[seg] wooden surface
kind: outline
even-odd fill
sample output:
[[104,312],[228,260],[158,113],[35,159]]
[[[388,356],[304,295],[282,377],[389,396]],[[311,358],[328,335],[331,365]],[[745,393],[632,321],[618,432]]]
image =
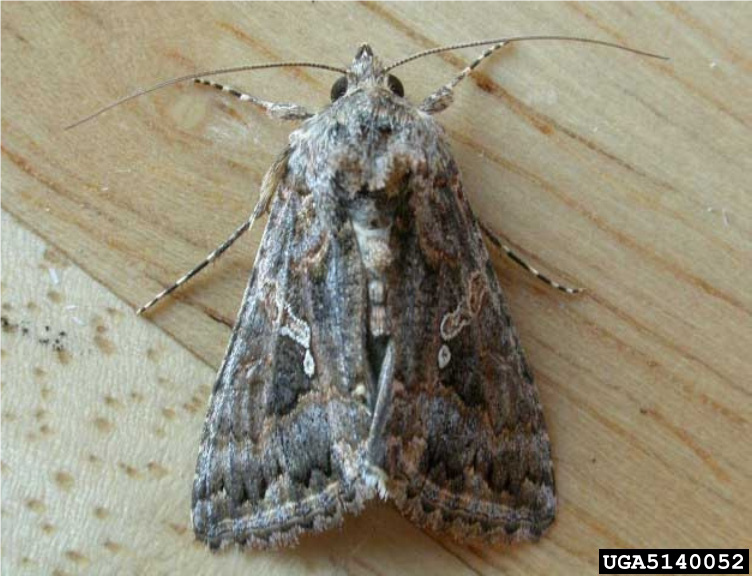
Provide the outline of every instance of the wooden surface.
[[[14,573],[383,573],[580,574],[596,572],[598,547],[750,547],[752,351],[752,132],[752,7],[748,4],[314,4],[2,4],[2,198],[3,216],[2,568]],[[556,524],[538,544],[508,548],[466,547],[420,532],[387,505],[376,503],[337,532],[307,538],[292,552],[211,554],[193,542],[189,526],[189,492],[205,405],[247,280],[262,227],[172,300],[143,320],[129,313],[218,245],[251,211],[264,173],[292,130],[228,98],[190,85],[170,88],[107,113],[96,122],[65,133],[61,127],[137,87],[196,70],[244,63],[300,59],[346,65],[364,40],[388,61],[436,45],[476,38],[542,33],[573,34],[620,42],[672,56],[667,64],[605,49],[562,43],[522,43],[498,54],[458,90],[455,106],[442,114],[473,206],[538,268],[589,291],[577,299],[551,291],[499,256],[494,260],[540,388],[553,443],[561,507]],[[324,72],[290,70],[239,75],[225,80],[262,97],[324,106],[334,77]],[[418,100],[454,75],[478,50],[425,58],[398,71],[408,94]]]

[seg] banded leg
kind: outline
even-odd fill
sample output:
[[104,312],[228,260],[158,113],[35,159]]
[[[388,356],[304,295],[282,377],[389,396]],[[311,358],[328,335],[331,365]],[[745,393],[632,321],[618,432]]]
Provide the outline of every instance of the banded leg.
[[250,218],[234,231],[230,237],[211,253],[199,264],[180,278],[173,284],[158,294],[150,301],[138,309],[136,314],[140,315],[184,284],[220,256],[241,236],[250,229],[252,225],[260,215],[255,210],[254,213]]
[[580,293],[585,290],[581,288],[573,288],[565,286],[548,278],[526,262],[510,248],[502,242],[500,238],[483,222],[479,220],[479,224],[482,231],[496,247],[504,251],[509,258],[532,274],[539,280],[558,290],[566,293],[572,295]]
[[303,107],[296,104],[271,102],[263,100],[225,85],[201,78],[196,78],[193,83],[215,88],[216,89],[228,93],[244,102],[249,102],[265,110],[270,117],[285,120],[304,120],[314,115]]
[[426,98],[419,107],[422,111],[431,114],[441,112],[450,106],[453,100],[453,89],[473,71],[482,61],[507,44],[506,42],[499,42],[486,50],[452,80],[437,90]]

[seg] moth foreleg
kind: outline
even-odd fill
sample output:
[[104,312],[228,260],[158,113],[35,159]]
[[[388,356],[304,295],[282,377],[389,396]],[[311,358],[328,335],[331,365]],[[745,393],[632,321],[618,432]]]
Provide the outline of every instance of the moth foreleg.
[[419,107],[422,111],[431,114],[441,112],[450,106],[453,100],[453,89],[473,71],[482,61],[507,44],[506,42],[500,42],[487,49],[453,79],[430,95],[423,101]]
[[391,410],[395,385],[394,378],[396,359],[394,340],[390,339],[386,346],[377,381],[376,395],[372,410],[372,417],[367,446],[367,467],[364,473],[364,481],[371,487],[376,489],[382,498],[386,498],[388,493],[386,475],[383,468],[386,452],[386,440],[385,432]]
[[139,315],[146,311],[185,283],[200,272],[204,268],[220,256],[241,236],[250,229],[252,224],[258,216],[255,211],[252,217],[235,230],[230,237],[212,252],[199,264],[180,278],[173,284],[158,294],[150,301],[137,310],[136,314]]
[[263,100],[223,84],[201,78],[196,78],[193,83],[215,88],[216,89],[228,93],[244,102],[249,102],[263,109],[271,117],[286,120],[304,120],[314,115],[303,107],[296,104],[272,102]]
[[532,266],[505,244],[501,240],[485,223],[479,221],[480,228],[489,239],[494,246],[503,250],[510,259],[525,269],[541,281],[556,289],[571,295],[581,293],[585,289],[568,287],[550,279]]

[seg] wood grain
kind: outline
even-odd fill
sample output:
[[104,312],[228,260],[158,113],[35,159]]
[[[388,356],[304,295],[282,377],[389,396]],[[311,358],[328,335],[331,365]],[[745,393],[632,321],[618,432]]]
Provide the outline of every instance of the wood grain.
[[[24,340],[18,331],[3,335],[3,539],[17,529],[26,537],[2,548],[2,566],[14,572],[26,565],[77,573],[266,570],[277,573],[594,573],[598,547],[749,547],[751,509],[745,494],[752,481],[748,442],[752,412],[752,197],[749,186],[752,112],[752,9],[749,4],[474,4],[316,4],[113,3],[2,3],[2,208],[14,217],[3,221],[3,303],[38,326],[89,300],[124,313],[119,324],[108,325],[109,354],[96,345],[93,317],[85,321],[90,344],[49,373],[47,398],[33,371],[49,349]],[[192,544],[187,527],[188,493],[205,398],[194,415],[179,406],[206,391],[221,360],[261,233],[261,228],[145,320],[126,315],[205,256],[247,216],[255,201],[261,179],[292,129],[215,92],[188,85],[169,88],[111,111],[93,123],[65,133],[61,127],[134,89],[178,74],[242,63],[301,59],[346,65],[364,40],[388,61],[430,47],[465,39],[542,33],[579,35],[625,43],[672,57],[667,64],[605,49],[560,43],[522,43],[499,53],[458,89],[456,103],[440,117],[452,141],[474,207],[539,269],[588,291],[577,299],[551,291],[499,256],[497,268],[539,384],[554,445],[561,511],[552,531],[538,545],[501,548],[462,547],[414,529],[387,505],[376,505],[338,533],[308,538],[297,551],[263,555],[231,553],[219,558]],[[261,97],[324,106],[334,77],[324,72],[283,70],[232,76],[225,80]],[[408,95],[418,101],[478,54],[472,50],[423,59],[399,70]],[[57,303],[49,299],[49,263],[37,261],[43,245],[61,255],[79,278]],[[161,393],[155,372],[145,373],[147,343],[157,343],[170,359],[157,374],[178,385]],[[81,425],[49,425],[48,436],[31,426],[39,409]],[[101,524],[96,516],[101,478],[110,508],[130,510]],[[176,410],[180,424],[161,440],[150,428],[165,420],[164,407]],[[124,403],[106,418],[114,430],[100,430],[96,423],[108,394]],[[81,509],[79,520],[48,532],[52,513]],[[108,454],[100,474],[81,456],[83,444],[94,454]],[[164,481],[150,477],[149,461],[169,469]],[[40,298],[48,304],[33,313],[25,306]],[[132,392],[145,394],[140,405],[126,399]],[[130,552],[112,551],[105,536]],[[111,535],[120,530],[134,540],[128,543]],[[121,462],[143,476],[131,480]]]

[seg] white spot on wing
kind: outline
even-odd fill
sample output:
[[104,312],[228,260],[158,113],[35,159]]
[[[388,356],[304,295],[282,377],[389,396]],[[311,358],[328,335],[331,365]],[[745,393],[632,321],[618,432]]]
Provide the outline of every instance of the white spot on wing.
[[444,369],[449,363],[451,359],[451,353],[447,345],[445,343],[440,349],[438,355],[438,364],[440,369]]
[[285,313],[284,323],[279,330],[279,334],[290,338],[306,350],[303,362],[303,368],[304,372],[309,378],[313,376],[315,372],[315,361],[310,351],[311,337],[311,332],[310,327],[306,322],[295,315],[288,304],[283,305],[278,301],[278,308],[282,307]]
[[315,362],[311,353],[309,349],[307,349],[305,354],[303,366],[304,368],[304,372],[309,378],[313,376],[315,371]]
[[362,384],[358,384],[354,390],[353,389],[352,395],[355,397],[365,399],[367,394],[365,386]]

